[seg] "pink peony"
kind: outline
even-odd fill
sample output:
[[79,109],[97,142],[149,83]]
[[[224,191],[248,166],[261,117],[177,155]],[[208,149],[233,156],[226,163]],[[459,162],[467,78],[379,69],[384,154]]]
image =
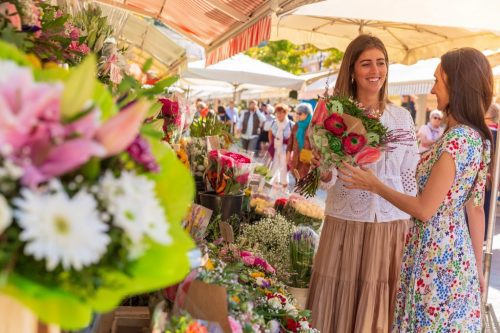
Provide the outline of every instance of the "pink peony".
[[338,137],[340,137],[343,135],[347,128],[342,118],[343,117],[338,114],[334,113],[324,120],[324,126],[326,130],[327,130],[334,135]]
[[376,148],[369,146],[364,146],[355,156],[355,163],[359,165],[364,165],[376,162],[380,158],[381,154],[380,150]]
[[360,151],[366,144],[367,140],[366,139],[363,135],[361,135],[354,133],[349,133],[347,136],[342,139],[342,144],[344,152],[350,155],[354,155]]

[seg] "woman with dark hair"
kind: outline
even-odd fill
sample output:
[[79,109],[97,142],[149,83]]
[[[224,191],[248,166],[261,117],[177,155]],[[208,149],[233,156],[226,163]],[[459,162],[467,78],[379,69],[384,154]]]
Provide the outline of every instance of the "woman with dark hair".
[[[324,181],[331,180],[330,184],[325,184],[328,190],[325,208],[325,218],[318,250],[314,263],[308,301],[308,309],[312,310],[313,326],[324,332],[388,332],[392,322],[396,294],[405,237],[410,227],[410,216],[376,195],[365,191],[346,189],[344,182],[335,179],[336,169],[322,177]],[[360,35],[349,44],[344,55],[335,86],[335,93],[344,96],[351,96],[368,108],[379,110],[381,122],[389,129],[415,133],[412,117],[407,110],[388,101],[387,90],[388,58],[386,48],[378,38],[368,35]],[[416,194],[415,171],[419,156],[415,137],[413,142],[394,145],[394,149],[384,152],[378,162],[369,166],[384,182],[395,189],[412,195]]]
[[[436,79],[432,92],[437,96],[438,108],[447,115],[448,127],[442,138],[435,143],[430,150],[423,154],[416,173],[418,196],[411,196],[397,191],[385,185],[369,170],[356,168],[346,165],[341,177],[353,189],[360,189],[376,193],[402,210],[412,215],[414,223],[406,242],[401,275],[401,285],[398,291],[393,332],[481,332],[480,292],[484,287],[482,267],[482,246],[484,231],[483,199],[490,158],[491,132],[485,122],[485,112],[491,104],[493,89],[493,74],[487,58],[480,52],[471,48],[462,48],[443,55],[434,75]],[[468,210],[470,234],[465,220],[464,207]]]

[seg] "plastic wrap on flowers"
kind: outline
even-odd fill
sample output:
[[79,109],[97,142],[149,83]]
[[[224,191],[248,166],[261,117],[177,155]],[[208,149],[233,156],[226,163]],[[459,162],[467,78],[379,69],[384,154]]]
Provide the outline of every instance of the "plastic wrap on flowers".
[[[131,145],[136,145],[141,125],[149,106],[140,100],[118,112],[107,90],[95,80],[96,62],[92,57],[71,71],[53,70],[48,72],[19,66],[12,62],[3,60],[14,55],[17,63],[25,64],[24,55],[0,41],[0,93],[0,117],[12,119],[11,125],[0,121],[0,169],[6,171],[0,179],[0,249],[1,292],[15,298],[29,308],[44,322],[57,324],[64,329],[76,329],[87,326],[94,312],[109,312],[126,296],[158,289],[182,280],[191,268],[187,252],[195,246],[179,223],[193,198],[193,182],[188,170],[177,160],[175,153],[156,140],[141,141],[138,149],[129,149]],[[162,172],[155,172],[156,168],[149,168],[153,162]]]
[[218,195],[233,195],[240,194],[244,188],[248,186],[249,178],[252,167],[251,159],[244,155],[224,150],[211,150],[208,156],[208,166],[205,175],[209,183]]
[[308,288],[311,276],[313,261],[314,257],[319,241],[319,236],[314,230],[306,226],[299,226],[294,232],[291,238],[290,247],[290,271],[291,277],[289,286],[299,288]]

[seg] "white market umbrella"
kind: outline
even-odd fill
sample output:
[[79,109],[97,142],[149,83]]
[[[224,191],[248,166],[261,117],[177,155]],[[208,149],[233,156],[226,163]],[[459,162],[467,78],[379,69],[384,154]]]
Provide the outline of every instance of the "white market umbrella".
[[437,57],[454,48],[469,46],[480,50],[500,48],[500,22],[498,18],[500,11],[500,0],[457,0],[452,2],[443,0],[421,0],[410,5],[408,1],[390,0],[351,0],[348,4],[340,0],[330,0],[305,6],[275,19],[272,27],[271,40],[287,39],[297,44],[310,43],[322,49],[334,47],[343,51],[359,33],[367,33],[380,37],[388,50],[390,62],[412,64],[421,59]]
[[297,76],[273,66],[251,58],[243,54],[239,54],[230,58],[213,65],[206,67],[204,61],[197,61],[188,64],[188,69],[180,76],[187,79],[201,79],[227,82],[236,87],[242,84],[251,84],[265,86],[293,89],[300,89],[303,85],[305,80]]

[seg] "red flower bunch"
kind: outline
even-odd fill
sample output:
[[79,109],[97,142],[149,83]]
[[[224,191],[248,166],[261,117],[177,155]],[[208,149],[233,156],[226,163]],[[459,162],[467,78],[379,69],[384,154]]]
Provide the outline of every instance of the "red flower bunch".
[[299,331],[301,327],[300,323],[292,318],[288,317],[286,320],[286,328],[288,331],[295,332],[299,332]]
[[279,212],[282,212],[286,205],[288,201],[286,198],[280,198],[275,201],[275,210]]
[[181,114],[179,111],[179,105],[177,101],[173,101],[169,99],[162,98],[158,101],[163,104],[160,115],[158,118],[163,119],[163,131],[165,136],[164,140],[171,143],[174,143],[178,134],[180,133],[182,120],[181,119]]
[[216,193],[220,195],[229,194],[237,194],[248,184],[251,166],[251,159],[243,155],[223,150],[213,150],[209,152],[208,161],[208,167],[206,171],[205,176]]

